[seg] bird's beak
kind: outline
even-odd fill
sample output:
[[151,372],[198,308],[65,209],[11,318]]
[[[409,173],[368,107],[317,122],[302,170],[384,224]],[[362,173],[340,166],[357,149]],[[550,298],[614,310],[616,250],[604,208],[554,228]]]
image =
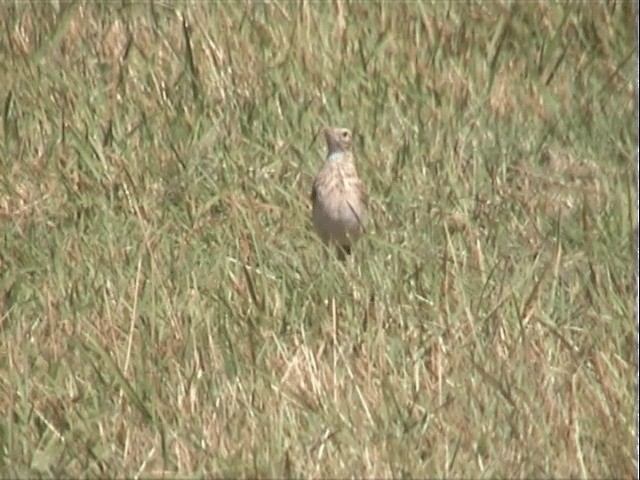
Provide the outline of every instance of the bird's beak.
[[328,141],[330,140],[328,140],[331,136],[333,129],[331,126],[324,126],[326,127],[322,128],[323,137]]

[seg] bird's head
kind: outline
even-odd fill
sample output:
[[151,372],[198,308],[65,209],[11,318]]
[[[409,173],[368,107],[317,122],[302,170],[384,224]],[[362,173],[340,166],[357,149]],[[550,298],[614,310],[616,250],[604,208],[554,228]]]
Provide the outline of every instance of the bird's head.
[[324,133],[328,149],[328,154],[330,155],[337,152],[346,152],[351,150],[352,146],[352,133],[348,128],[332,127],[325,127]]

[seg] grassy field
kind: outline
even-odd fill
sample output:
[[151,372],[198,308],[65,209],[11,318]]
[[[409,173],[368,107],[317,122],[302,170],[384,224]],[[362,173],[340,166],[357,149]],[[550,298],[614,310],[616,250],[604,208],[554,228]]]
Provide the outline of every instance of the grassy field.
[[[634,478],[636,470],[636,351],[634,251],[636,220],[634,104],[635,12],[631,2],[406,2],[56,2],[7,0],[1,3],[0,62],[0,223],[0,477],[277,477]],[[328,256],[310,227],[310,184],[327,151],[319,131],[327,124],[354,128],[359,171],[371,195],[369,230],[345,265]]]

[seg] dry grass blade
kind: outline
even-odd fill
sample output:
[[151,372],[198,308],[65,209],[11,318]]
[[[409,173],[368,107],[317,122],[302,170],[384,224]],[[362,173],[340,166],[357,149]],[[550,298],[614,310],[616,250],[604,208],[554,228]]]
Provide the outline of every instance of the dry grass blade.
[[[0,106],[0,477],[210,477],[631,478],[636,472],[637,333],[632,322],[634,286],[630,259],[637,236],[637,178],[630,174],[638,139],[633,129],[637,9],[632,2],[234,2],[54,2],[6,0],[0,6]],[[353,126],[358,175],[369,192],[367,229],[347,262],[339,263],[311,230],[309,189],[327,151],[318,135],[324,125]]]

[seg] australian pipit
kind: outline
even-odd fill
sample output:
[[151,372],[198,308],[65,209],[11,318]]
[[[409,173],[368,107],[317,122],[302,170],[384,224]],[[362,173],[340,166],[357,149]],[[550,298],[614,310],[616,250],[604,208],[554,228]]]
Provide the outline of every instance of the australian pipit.
[[358,176],[355,165],[352,144],[352,134],[350,130],[345,128],[327,127],[324,131],[328,152],[326,160],[314,180],[311,196],[312,204],[312,217],[315,230],[325,244],[337,246],[338,252],[338,258],[343,261],[346,255],[351,254],[352,245],[359,239],[364,232],[366,210],[368,203],[368,197]]

